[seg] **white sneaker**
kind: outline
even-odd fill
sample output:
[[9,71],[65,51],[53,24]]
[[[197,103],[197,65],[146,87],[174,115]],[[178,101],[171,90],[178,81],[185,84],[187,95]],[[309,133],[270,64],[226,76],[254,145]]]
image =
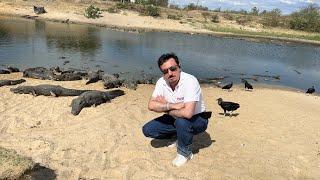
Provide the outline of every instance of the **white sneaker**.
[[168,143],[167,147],[171,148],[176,147],[177,147],[177,139],[176,141],[170,142]]
[[181,166],[187,162],[187,161],[192,159],[193,158],[193,154],[191,153],[188,157],[182,156],[184,155],[177,154],[176,158],[172,161],[172,163],[173,165],[178,167]]

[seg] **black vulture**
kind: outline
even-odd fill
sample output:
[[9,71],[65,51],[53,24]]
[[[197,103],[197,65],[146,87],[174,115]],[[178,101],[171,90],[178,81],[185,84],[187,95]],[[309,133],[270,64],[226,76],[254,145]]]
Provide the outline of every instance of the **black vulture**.
[[228,90],[233,86],[233,82],[230,83],[222,87],[222,89],[228,89]]
[[218,103],[224,111],[224,115],[226,116],[226,113],[227,111],[231,112],[230,115],[231,117],[232,112],[238,109],[241,106],[237,103],[224,101],[222,100],[224,99],[221,98],[217,99]]
[[35,6],[34,7],[34,13],[39,14],[46,13],[46,12],[43,6],[37,6],[39,7]]
[[310,89],[309,87],[307,91],[306,92],[306,93],[311,94],[315,92],[315,89],[313,85]]
[[253,86],[252,85],[248,83],[249,82],[244,79],[242,79],[242,81],[245,85],[245,90],[252,90],[253,88]]

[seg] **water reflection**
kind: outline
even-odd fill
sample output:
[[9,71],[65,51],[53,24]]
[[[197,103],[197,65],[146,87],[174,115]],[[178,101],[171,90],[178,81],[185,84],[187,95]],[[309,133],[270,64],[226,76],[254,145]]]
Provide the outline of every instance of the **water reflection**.
[[9,34],[9,30],[6,28],[2,26],[1,25],[0,23],[0,47],[3,43],[4,44],[11,41],[11,38]]
[[35,27],[35,31],[38,33],[44,34],[43,33],[45,32],[46,26],[46,22],[45,21],[35,20],[34,23]]
[[[98,28],[86,26],[81,26],[65,24],[51,23],[47,23],[45,26],[45,36],[48,48],[50,49],[57,48],[60,52],[70,53],[79,52],[85,55],[90,56],[94,56],[96,52],[101,46],[101,41],[99,36],[100,32]],[[44,26],[39,26],[42,27]]]

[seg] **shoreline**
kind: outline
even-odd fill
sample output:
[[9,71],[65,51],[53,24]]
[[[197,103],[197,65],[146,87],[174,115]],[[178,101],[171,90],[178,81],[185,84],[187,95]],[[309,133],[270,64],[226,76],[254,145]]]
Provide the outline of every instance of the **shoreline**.
[[[269,84],[261,82],[260,82],[252,84],[253,84],[253,92],[255,89],[270,90],[277,90],[291,92],[295,93],[299,93],[306,94],[307,89],[301,89],[293,87],[282,85]],[[244,89],[244,84],[242,83],[233,83],[233,88],[242,89]],[[218,89],[220,88],[212,84],[201,84],[200,83],[201,87],[218,88]],[[316,92],[311,95],[314,96],[320,97],[320,94]]]
[[[222,38],[228,38],[248,41],[252,42],[265,43],[270,43],[277,44],[281,45],[286,44],[303,45],[320,46],[320,41],[315,41],[303,39],[292,38],[264,36],[244,34],[240,34],[224,32],[213,32],[215,31],[206,32],[194,30],[185,30],[165,29],[157,28],[135,27],[129,27],[124,25],[122,26],[120,25],[104,24],[88,22],[78,21],[71,21],[67,24],[73,24],[93,26],[104,28],[117,31],[134,33],[155,32],[163,32],[178,33],[194,35],[201,35]],[[37,17],[33,18],[23,17],[29,15],[9,14],[4,14],[0,12],[0,16],[27,19],[37,20],[44,21],[60,23],[66,23],[64,19],[60,19]]]

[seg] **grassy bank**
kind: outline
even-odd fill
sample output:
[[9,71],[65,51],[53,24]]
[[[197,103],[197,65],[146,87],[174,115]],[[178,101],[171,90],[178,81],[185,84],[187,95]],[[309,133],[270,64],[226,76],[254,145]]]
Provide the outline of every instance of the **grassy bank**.
[[320,43],[320,34],[312,33],[297,34],[295,33],[289,34],[291,33],[286,33],[274,31],[253,31],[243,30],[236,28],[225,27],[221,26],[213,25],[205,25],[204,27],[209,30],[214,32],[231,33],[235,35],[246,35],[254,37],[256,36],[259,37],[275,38],[276,39],[286,39],[287,37],[287,40],[296,39],[302,40],[319,41]]
[[15,151],[6,149],[1,147],[0,148],[0,179],[17,179],[23,175],[26,172],[30,170],[34,167],[35,164],[34,163],[31,159],[24,157],[16,153]]

